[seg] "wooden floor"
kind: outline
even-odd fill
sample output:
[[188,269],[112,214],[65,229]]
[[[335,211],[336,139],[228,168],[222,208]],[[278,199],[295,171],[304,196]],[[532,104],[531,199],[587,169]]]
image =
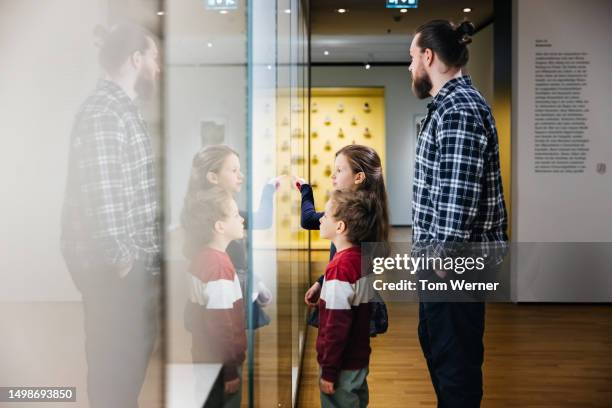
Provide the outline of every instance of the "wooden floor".
[[[484,391],[483,407],[538,407],[549,408],[572,407],[612,407],[612,305],[500,304],[488,304],[487,308],[485,338]],[[418,305],[407,303],[392,303],[387,305],[390,317],[389,332],[372,340],[372,355],[368,380],[370,391],[370,406],[376,408],[436,407],[436,399],[417,337]],[[309,326],[298,393],[298,408],[319,408],[318,373],[315,349],[317,330]],[[326,253],[318,251],[311,258],[311,280],[315,279],[324,271]],[[410,241],[410,228],[392,228],[391,240],[397,242]]]
[[[492,304],[487,307],[485,342],[484,389],[483,407],[612,407],[612,305],[536,305]],[[369,380],[371,407],[411,407],[436,406],[436,401],[417,339],[417,304],[394,303],[389,305],[390,321],[389,332],[372,340],[372,353]],[[316,329],[310,328],[308,332],[298,399],[298,408],[319,407],[317,366],[314,348]]]

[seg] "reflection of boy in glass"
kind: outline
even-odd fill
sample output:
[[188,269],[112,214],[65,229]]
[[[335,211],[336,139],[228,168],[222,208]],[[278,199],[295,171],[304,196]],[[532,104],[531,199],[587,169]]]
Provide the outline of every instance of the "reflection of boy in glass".
[[246,343],[243,296],[238,277],[227,251],[228,245],[234,240],[244,238],[244,220],[239,213],[237,204],[227,192],[217,187],[192,195],[186,195],[183,221],[186,231],[186,240],[194,251],[189,269],[190,275],[190,303],[192,319],[192,355],[194,363],[222,363],[223,391],[214,389],[208,399],[209,406],[240,407],[241,389],[240,368],[245,359]]

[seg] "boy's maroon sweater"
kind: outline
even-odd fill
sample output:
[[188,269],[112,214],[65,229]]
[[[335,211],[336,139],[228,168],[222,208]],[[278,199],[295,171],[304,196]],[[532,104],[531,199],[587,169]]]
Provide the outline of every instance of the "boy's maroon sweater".
[[322,378],[328,381],[335,382],[339,375],[340,370],[355,370],[364,368],[368,366],[371,349],[369,332],[370,318],[370,299],[373,291],[361,271],[361,252],[359,247],[351,247],[337,253],[327,266],[319,303],[319,328],[316,346],[318,362],[322,371]]
[[195,362],[218,362],[223,363],[223,372],[224,382],[238,378],[238,368],[244,363],[247,346],[245,327],[245,317],[244,304],[240,284],[230,258],[226,253],[209,248],[203,248],[194,259],[191,265],[190,270],[192,276],[193,298],[193,325],[192,329],[193,343],[192,351]]

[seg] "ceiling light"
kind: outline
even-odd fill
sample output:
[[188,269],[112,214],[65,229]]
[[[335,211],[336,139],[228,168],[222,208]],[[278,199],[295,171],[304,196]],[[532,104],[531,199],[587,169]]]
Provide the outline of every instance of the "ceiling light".
[[401,11],[399,12],[403,13],[406,13],[408,10],[404,8],[399,10]]
[[287,14],[290,14],[291,13],[291,9],[286,9],[283,11]]
[[368,63],[365,64],[365,69],[368,70],[371,68],[371,65]]
[[272,70],[272,65],[267,65],[267,69],[270,70]]
[[164,11],[158,11],[157,14],[159,16],[163,16],[165,14]]
[[464,8],[463,11],[464,13],[468,13],[472,11],[472,9],[468,7]]
[[329,55],[329,51],[325,50],[324,53],[325,56]]
[[343,14],[347,12],[347,9],[342,8],[338,8],[340,9],[337,9],[337,12],[341,14]]
[[226,14],[229,12],[226,10],[220,10],[219,13],[222,14]]
[[213,47],[213,43],[212,42],[208,42],[207,45],[208,49],[209,48]]

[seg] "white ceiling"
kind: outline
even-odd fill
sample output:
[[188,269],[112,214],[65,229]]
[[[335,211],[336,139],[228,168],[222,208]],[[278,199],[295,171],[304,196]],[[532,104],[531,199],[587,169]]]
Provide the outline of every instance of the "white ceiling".
[[[312,62],[319,63],[342,62],[408,62],[409,58],[408,50],[415,30],[422,24],[433,19],[447,19],[458,23],[466,18],[473,22],[478,27],[493,17],[493,7],[492,0],[419,0],[419,8],[407,10],[405,14],[396,9],[385,9],[385,0],[311,0],[311,38]],[[342,14],[337,12],[337,8],[345,8],[349,12]],[[463,12],[464,7],[469,7],[473,10],[469,13]],[[325,50],[329,51],[329,56],[324,55]]]
[[[419,9],[410,9],[405,13],[385,8],[385,0],[311,0],[311,54],[313,63],[352,63],[379,62],[406,63],[409,59],[409,46],[415,29],[428,20],[442,18],[460,21],[466,16],[478,26],[493,16],[492,0],[419,0]],[[244,5],[224,15],[206,9],[201,1],[166,1],[165,28],[165,57],[168,65],[229,64],[246,64],[246,22]],[[280,32],[289,32],[289,22],[292,16],[280,10],[276,21],[279,25],[277,35],[281,37]],[[268,64],[267,57],[274,54],[274,50],[268,50],[255,57],[260,64]],[[277,38],[280,51],[289,47],[287,38]],[[273,46],[273,41],[263,41],[258,47]],[[349,11],[342,15],[335,11],[342,6]],[[468,14],[462,12],[463,7],[472,7],[473,11]],[[285,54],[278,50],[279,59]],[[269,13],[275,13],[275,9],[269,9]],[[329,55],[323,55],[327,49]]]
[[[311,54],[313,62],[386,62],[404,62],[408,60],[409,54],[409,45],[412,39],[412,35],[313,35],[311,38]],[[329,56],[323,53],[328,50]]]

